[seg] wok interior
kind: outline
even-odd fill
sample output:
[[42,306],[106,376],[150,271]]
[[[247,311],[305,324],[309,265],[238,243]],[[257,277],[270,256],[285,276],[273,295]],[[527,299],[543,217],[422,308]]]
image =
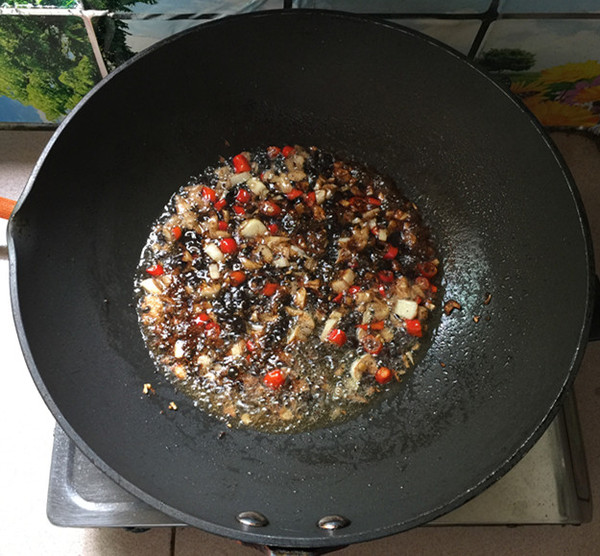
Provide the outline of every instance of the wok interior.
[[[571,182],[538,129],[508,95],[458,57],[412,33],[354,17],[323,13],[247,15],[208,25],[170,41],[114,74],[70,117],[45,154],[9,230],[15,253],[20,330],[35,380],[60,423],[90,458],[121,484],[160,509],[195,526],[248,541],[283,546],[325,546],[360,541],[407,529],[450,509],[507,469],[542,431],[578,364],[588,321],[590,255],[586,227]],[[228,429],[200,412],[156,374],[143,345],[132,304],[133,273],[150,226],[172,193],[203,167],[249,147],[289,144],[315,145],[364,162],[393,177],[405,194],[417,203],[434,231],[442,256],[443,298],[460,300],[463,310],[440,318],[427,353],[394,394],[357,419],[329,429],[294,435],[272,435]],[[254,531],[238,525],[235,515],[246,510],[262,511],[271,521],[267,528]],[[327,514],[344,514],[352,525],[333,534],[318,529],[314,523]],[[142,384],[150,381],[158,392],[153,397],[142,396]],[[166,410],[172,399],[180,409]],[[492,303],[482,304],[489,291]]]

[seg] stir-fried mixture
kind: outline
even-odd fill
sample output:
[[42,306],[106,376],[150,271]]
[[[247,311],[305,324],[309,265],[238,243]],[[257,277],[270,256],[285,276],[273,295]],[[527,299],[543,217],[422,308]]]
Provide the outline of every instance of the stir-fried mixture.
[[209,169],[175,193],[154,225],[144,250],[136,278],[139,322],[146,344],[158,367],[207,412],[232,424],[248,426],[269,432],[298,431],[329,424],[352,415],[402,376],[414,361],[434,305],[438,262],[428,229],[424,225],[415,205],[401,196],[391,182],[376,173],[313,147],[287,146],[244,152]]

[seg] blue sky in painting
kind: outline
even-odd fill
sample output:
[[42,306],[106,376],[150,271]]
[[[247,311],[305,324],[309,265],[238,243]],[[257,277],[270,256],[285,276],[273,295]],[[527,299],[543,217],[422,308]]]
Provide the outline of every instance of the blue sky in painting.
[[0,122],[21,123],[40,123],[44,121],[36,109],[30,106],[25,106],[17,101],[4,96],[0,96]]

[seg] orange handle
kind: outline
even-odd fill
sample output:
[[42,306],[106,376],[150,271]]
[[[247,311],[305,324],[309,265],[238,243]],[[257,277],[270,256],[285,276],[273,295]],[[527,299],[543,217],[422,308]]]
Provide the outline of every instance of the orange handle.
[[16,201],[2,197],[0,197],[0,218],[5,219],[9,218],[16,204]]

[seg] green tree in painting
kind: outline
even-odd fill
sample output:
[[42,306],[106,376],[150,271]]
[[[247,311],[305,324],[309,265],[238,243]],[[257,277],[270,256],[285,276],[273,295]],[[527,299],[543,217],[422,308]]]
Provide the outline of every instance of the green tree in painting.
[[482,53],[482,54],[476,61],[485,69],[489,71],[501,71],[505,70],[512,71],[524,71],[530,69],[535,63],[535,54],[521,49],[513,48],[503,48],[501,49],[491,49]]
[[89,89],[99,80],[100,76],[94,61],[90,59],[91,49],[81,20],[75,17],[11,16],[1,16],[0,21],[0,94],[16,100],[27,106],[32,106],[44,113],[49,122],[58,120],[77,104]]

